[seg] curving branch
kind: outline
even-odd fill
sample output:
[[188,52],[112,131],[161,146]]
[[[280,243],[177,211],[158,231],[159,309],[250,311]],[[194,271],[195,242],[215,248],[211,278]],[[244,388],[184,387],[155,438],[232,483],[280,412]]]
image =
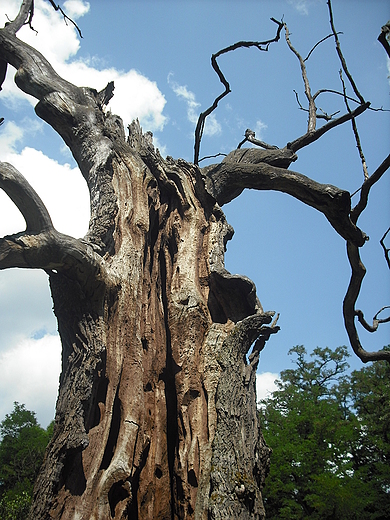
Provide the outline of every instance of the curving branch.
[[219,79],[225,88],[225,90],[216,98],[211,106],[199,115],[195,131],[194,158],[194,164],[198,165],[199,161],[200,145],[204,129],[206,119],[217,107],[219,102],[227,95],[231,92],[230,85],[226,79],[218,64],[217,59],[222,55],[240,48],[247,48],[254,47],[261,51],[268,51],[269,45],[279,40],[281,31],[283,27],[283,23],[278,21],[274,18],[270,19],[278,25],[276,36],[272,39],[260,42],[256,41],[243,41],[237,42],[219,51],[211,56],[211,64]]
[[[363,280],[366,273],[366,269],[360,258],[359,249],[357,246],[348,241],[347,244],[347,255],[352,271],[350,282],[343,303],[343,313],[346,330],[352,347],[355,353],[364,363],[372,361],[385,360],[390,362],[390,351],[382,350],[371,352],[366,351],[363,347],[360,341],[355,322],[355,316],[362,323],[365,329],[371,332],[376,331],[379,324],[390,320],[377,320],[377,317],[380,311],[375,315],[373,327],[371,327],[365,322],[362,311],[355,310],[356,302],[358,298]],[[378,321],[375,328],[375,320]]]
[[388,266],[390,270],[390,258],[389,256],[390,248],[386,247],[385,243],[384,242],[386,237],[390,231],[390,227],[389,227],[381,238],[380,243],[383,249],[385,258]]
[[362,246],[367,239],[366,235],[352,222],[349,216],[350,210],[350,193],[328,184],[321,184],[299,173],[284,169],[297,157],[287,148],[280,150],[271,150],[263,151],[255,149],[243,149],[232,152],[219,164],[206,167],[202,170],[205,176],[206,188],[214,197],[220,205],[230,202],[246,188],[261,190],[273,190],[286,193],[323,213],[334,228],[344,239],[350,241],[358,247]]
[[85,290],[91,289],[95,290],[103,280],[108,278],[103,259],[92,250],[85,242],[63,234],[56,231],[46,207],[36,192],[19,171],[10,164],[0,162],[0,186],[20,210],[26,222],[26,231],[0,238],[0,270],[16,267],[21,268],[39,268],[49,272],[54,270],[63,273],[68,277],[77,280]]
[[45,206],[39,196],[18,170],[8,163],[0,162],[0,186],[14,203],[22,214],[26,222],[27,227],[26,232],[30,234],[38,233],[44,231],[53,230],[53,225],[50,216]]

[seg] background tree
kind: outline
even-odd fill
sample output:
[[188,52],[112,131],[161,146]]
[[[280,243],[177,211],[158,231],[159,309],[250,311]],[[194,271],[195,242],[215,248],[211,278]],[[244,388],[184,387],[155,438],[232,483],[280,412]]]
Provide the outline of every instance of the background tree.
[[[235,149],[220,163],[199,169],[197,152],[193,163],[163,157],[153,148],[151,134],[143,134],[137,121],[130,125],[127,138],[120,118],[105,109],[114,91],[111,82],[101,92],[72,84],[59,77],[44,57],[15,36],[20,27],[33,22],[33,2],[25,1],[17,17],[0,31],[0,59],[17,69],[15,80],[19,88],[38,99],[35,112],[58,132],[72,152],[87,183],[91,199],[91,219],[87,235],[81,241],[57,232],[41,199],[15,168],[3,162],[0,167],[0,185],[25,216],[27,230],[0,240],[0,268],[23,267],[44,269],[48,274],[63,348],[62,370],[54,431],[37,483],[31,517],[48,518],[263,518],[261,491],[270,453],[260,434],[256,412],[255,373],[261,349],[278,328],[271,312],[264,312],[250,279],[229,274],[224,267],[224,247],[233,233],[220,208],[247,188],[283,191],[323,213],[333,227],[348,243],[353,275],[344,310],[352,347],[363,360],[389,358],[389,352],[366,353],[360,344],[355,327],[355,304],[362,277],[358,254],[367,237],[356,225],[370,189],[390,166],[389,156],[365,182],[357,209],[351,210],[350,193],[331,185],[321,184],[287,168],[297,159],[296,152],[321,137],[324,133],[368,110],[369,105],[356,90],[337,46],[344,70],[354,89],[355,109],[349,109],[350,96],[341,94],[348,108],[342,117],[329,116],[325,125],[317,129],[316,97],[311,93],[302,59],[290,43],[287,25],[274,19],[276,37],[260,42],[241,42],[219,53],[250,45],[264,51],[285,32],[287,43],[300,62],[308,104],[309,121],[307,132],[280,149],[260,142],[263,149]],[[230,88],[213,55],[213,65],[227,92]],[[199,148],[206,113],[201,115],[195,150]],[[246,140],[257,144],[252,132],[247,131]],[[332,25],[332,34],[337,44],[337,34]]]
[[37,421],[35,413],[26,409],[24,405],[15,402],[13,411],[4,418],[0,425],[0,516],[1,520],[11,520],[24,519],[28,513],[31,503],[34,482],[37,476],[43,460],[45,450],[53,432],[53,423],[46,430],[41,428]]
[[[308,361],[306,351],[302,345],[289,350],[294,357],[295,368],[281,372],[281,379],[277,382],[278,390],[262,402],[260,413],[262,429],[267,443],[272,449],[270,473],[266,480],[264,493],[267,518],[286,519],[358,519],[388,518],[390,505],[389,489],[390,479],[388,453],[389,382],[388,363],[378,362],[367,368],[347,375],[347,347],[340,347],[335,350],[317,348],[311,355],[313,361]],[[366,399],[371,405],[375,402],[375,411],[362,404]]]

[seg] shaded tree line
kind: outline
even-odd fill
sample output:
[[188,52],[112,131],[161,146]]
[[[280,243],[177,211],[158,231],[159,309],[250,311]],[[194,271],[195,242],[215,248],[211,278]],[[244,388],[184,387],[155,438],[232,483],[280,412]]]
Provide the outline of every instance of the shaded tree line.
[[0,423],[0,520],[24,520],[27,516],[32,500],[33,486],[43,460],[45,450],[53,432],[53,422],[45,429],[38,424],[35,412],[27,410],[24,404],[14,403],[14,410],[5,416],[4,420]]
[[316,348],[309,359],[304,346],[296,346],[288,352],[294,356],[295,368],[283,371],[277,383],[277,390],[269,397],[261,401],[260,417],[264,437],[272,450],[270,470],[263,493],[267,519],[390,519],[390,367],[387,362],[380,361],[348,374],[347,347],[338,347],[334,352],[327,348]]

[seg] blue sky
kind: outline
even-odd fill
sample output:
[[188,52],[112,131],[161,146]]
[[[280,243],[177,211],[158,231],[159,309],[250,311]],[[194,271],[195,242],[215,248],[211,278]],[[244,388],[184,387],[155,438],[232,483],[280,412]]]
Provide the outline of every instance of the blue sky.
[[[115,95],[109,106],[128,123],[139,116],[144,130],[152,130],[161,153],[189,160],[193,159],[193,132],[198,113],[208,107],[223,89],[210,65],[211,54],[239,40],[262,40],[274,37],[275,27],[269,17],[282,18],[288,23],[293,45],[305,56],[316,42],[330,33],[326,0],[298,1],[266,0],[156,1],[98,1],[69,0],[63,5],[83,30],[82,41],[45,0],[36,0],[35,34],[25,28],[18,35],[42,51],[60,74],[77,84],[102,89],[111,79],[116,83]],[[344,243],[321,214],[284,194],[247,191],[223,208],[236,232],[226,254],[226,267],[233,273],[246,274],[256,283],[258,295],[265,309],[279,311],[281,331],[272,337],[262,354],[259,369],[259,390],[263,391],[281,370],[292,366],[287,351],[296,344],[304,344],[309,351],[317,346],[334,348],[348,343],[340,310],[350,274]],[[240,49],[221,57],[219,63],[233,89],[207,123],[200,156],[227,153],[237,146],[247,127],[255,130],[258,138],[281,147],[305,132],[307,117],[295,102],[294,88],[304,102],[299,64],[282,39],[265,53],[254,49]],[[60,347],[45,273],[12,270],[0,272],[0,421],[16,399],[37,412],[39,421],[45,426],[53,416],[60,366]],[[0,159],[14,164],[28,179],[44,200],[59,231],[82,237],[88,224],[88,193],[74,161],[57,135],[34,115],[33,102],[17,91],[10,70],[0,98],[0,114],[6,121],[0,130]],[[336,27],[348,65],[363,96],[375,106],[389,108],[389,65],[384,51],[376,39],[383,24],[390,18],[390,8],[387,0],[333,0]],[[358,305],[370,319],[384,305],[389,304],[390,280],[379,241],[390,221],[389,198],[390,182],[388,173],[370,195],[370,204],[359,224],[370,237],[361,254],[368,270]],[[291,168],[322,182],[330,183],[354,192],[364,178],[349,123],[325,135],[320,141],[299,152],[299,159]],[[374,171],[387,154],[390,140],[389,113],[370,111],[359,117],[358,125],[370,173]],[[339,64],[331,38],[314,51],[307,64],[312,91],[322,88],[340,89]],[[0,236],[25,228],[19,213],[0,190]],[[390,343],[389,329],[384,325],[376,334],[361,333],[362,343],[369,351]],[[19,0],[1,0],[0,25],[16,14]],[[340,98],[324,94],[318,105],[329,113],[344,108]],[[351,356],[350,366],[360,369],[361,363]]]

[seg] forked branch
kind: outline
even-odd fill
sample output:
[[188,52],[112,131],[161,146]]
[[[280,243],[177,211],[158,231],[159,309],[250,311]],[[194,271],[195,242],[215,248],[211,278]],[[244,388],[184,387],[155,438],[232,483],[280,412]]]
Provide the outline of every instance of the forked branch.
[[39,268],[48,271],[57,270],[76,280],[84,287],[96,287],[96,281],[99,277],[101,281],[106,277],[103,259],[98,255],[84,242],[56,231],[46,207],[38,195],[21,173],[8,163],[0,163],[0,186],[20,210],[26,222],[26,231],[0,238],[0,270],[14,267],[25,268]]

